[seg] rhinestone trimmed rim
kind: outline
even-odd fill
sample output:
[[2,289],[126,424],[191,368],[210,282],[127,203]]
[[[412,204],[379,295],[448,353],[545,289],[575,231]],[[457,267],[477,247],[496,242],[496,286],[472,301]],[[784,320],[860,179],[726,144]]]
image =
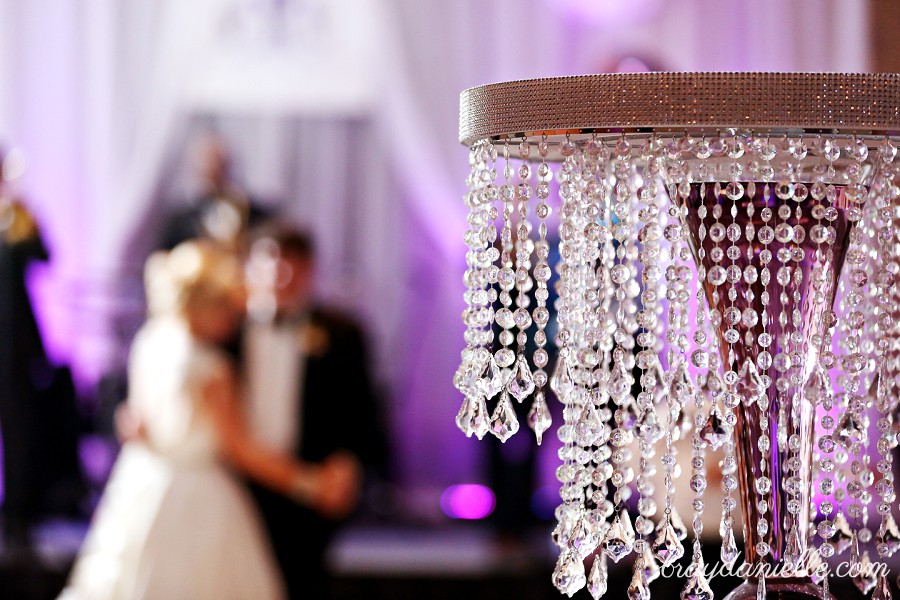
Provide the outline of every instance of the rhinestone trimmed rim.
[[459,140],[467,146],[480,139],[514,137],[538,133],[621,132],[646,130],[747,128],[780,131],[800,130],[892,134],[900,133],[900,74],[806,73],[660,73],[600,74],[513,81],[474,87],[462,92],[460,98]]

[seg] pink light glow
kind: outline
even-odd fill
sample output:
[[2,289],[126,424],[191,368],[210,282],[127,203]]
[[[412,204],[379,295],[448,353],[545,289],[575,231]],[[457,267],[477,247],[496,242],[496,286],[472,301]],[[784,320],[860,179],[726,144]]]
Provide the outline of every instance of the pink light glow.
[[632,0],[628,1],[616,0],[552,0],[549,4],[554,9],[574,20],[593,26],[616,26],[635,23],[651,19],[658,14],[660,7],[660,0]]
[[495,495],[491,489],[483,485],[477,484],[461,484],[450,486],[445,489],[440,498],[441,508],[446,515],[452,518],[470,520],[484,519],[492,513],[496,505]]

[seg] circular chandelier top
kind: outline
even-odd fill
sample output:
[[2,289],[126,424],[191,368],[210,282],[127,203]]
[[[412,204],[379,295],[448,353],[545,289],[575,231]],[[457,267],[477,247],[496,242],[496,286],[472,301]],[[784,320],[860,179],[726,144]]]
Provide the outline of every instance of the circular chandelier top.
[[460,93],[459,140],[468,146],[483,138],[501,139],[539,134],[558,134],[590,132],[623,133],[648,130],[716,130],[724,128],[745,128],[787,133],[794,131],[869,134],[897,134],[900,130],[900,74],[792,73],[709,73],[658,72],[652,73],[586,75],[514,81],[473,87]]

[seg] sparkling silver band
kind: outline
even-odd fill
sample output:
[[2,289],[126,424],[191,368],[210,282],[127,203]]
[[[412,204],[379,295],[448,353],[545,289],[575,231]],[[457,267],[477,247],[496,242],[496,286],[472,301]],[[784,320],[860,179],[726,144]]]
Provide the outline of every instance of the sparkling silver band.
[[835,131],[859,133],[900,133],[900,74],[784,73],[667,73],[605,74],[514,81],[471,88],[460,93],[459,140],[467,146],[482,138],[516,137],[524,134],[605,131],[744,128],[780,130]]

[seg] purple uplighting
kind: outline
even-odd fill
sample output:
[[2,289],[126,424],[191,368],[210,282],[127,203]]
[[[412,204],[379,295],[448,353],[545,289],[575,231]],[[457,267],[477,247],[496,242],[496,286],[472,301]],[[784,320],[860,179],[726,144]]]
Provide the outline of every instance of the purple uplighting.
[[487,518],[493,511],[496,504],[495,495],[491,489],[486,486],[478,484],[461,484],[450,486],[443,491],[440,501],[443,512],[451,518],[469,520],[477,520]]
[[659,13],[660,3],[656,0],[633,0],[629,2],[621,2],[617,0],[564,0],[552,3],[553,7],[574,20],[596,26],[608,26],[639,22],[653,18]]

